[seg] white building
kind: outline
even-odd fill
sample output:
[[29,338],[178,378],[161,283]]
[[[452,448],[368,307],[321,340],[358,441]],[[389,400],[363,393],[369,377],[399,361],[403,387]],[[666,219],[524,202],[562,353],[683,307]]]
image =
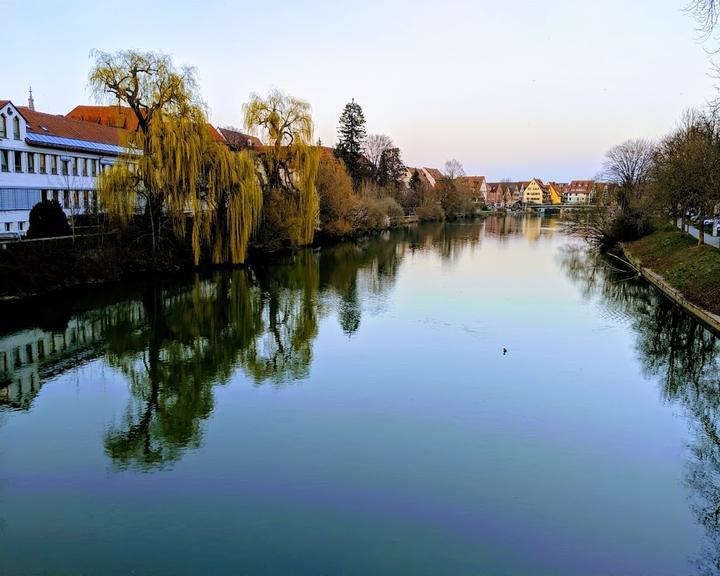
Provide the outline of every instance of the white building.
[[125,130],[35,111],[31,92],[28,107],[20,107],[7,100],[0,100],[0,236],[25,235],[28,228],[29,212],[34,205],[45,198],[58,200],[69,217],[91,210],[95,202],[95,182],[97,174],[126,150],[121,144],[125,138]]

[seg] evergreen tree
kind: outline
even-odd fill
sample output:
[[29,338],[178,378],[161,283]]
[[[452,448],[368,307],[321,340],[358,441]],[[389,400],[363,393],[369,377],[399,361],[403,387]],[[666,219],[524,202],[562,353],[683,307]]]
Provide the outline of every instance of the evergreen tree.
[[360,105],[353,100],[346,105],[340,118],[338,143],[335,149],[335,155],[344,161],[348,172],[357,187],[365,173],[365,164],[362,154],[366,135],[364,114]]
[[409,182],[409,188],[415,192],[420,192],[421,181],[419,173],[416,168],[416,170],[414,170]]
[[378,167],[378,182],[382,187],[389,186],[395,188],[399,188],[403,177],[405,173],[405,167],[401,159],[399,148],[395,147],[384,150],[381,155]]

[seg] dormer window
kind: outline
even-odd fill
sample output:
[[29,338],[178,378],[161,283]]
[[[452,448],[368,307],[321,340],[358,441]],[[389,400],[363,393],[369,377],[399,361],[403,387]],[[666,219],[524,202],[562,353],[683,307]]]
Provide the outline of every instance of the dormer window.
[[7,120],[5,115],[3,114],[4,115],[0,115],[0,138],[7,138]]
[[14,139],[19,140],[20,140],[20,123],[19,118],[20,117],[16,116],[13,119],[13,133]]

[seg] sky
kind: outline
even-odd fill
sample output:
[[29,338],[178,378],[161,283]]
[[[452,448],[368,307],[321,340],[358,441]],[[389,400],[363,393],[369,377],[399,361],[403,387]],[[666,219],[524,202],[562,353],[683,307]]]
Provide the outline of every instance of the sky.
[[242,106],[253,93],[264,94],[275,87],[312,105],[317,135],[327,146],[336,142],[338,118],[345,104],[353,98],[363,107],[368,133],[388,134],[400,148],[406,165],[442,168],[446,159],[458,158],[469,175],[485,175],[489,180],[538,178],[561,181],[597,176],[607,149],[629,138],[658,138],[673,129],[684,108],[704,105],[716,92],[709,52],[715,45],[701,42],[694,22],[683,10],[687,0],[544,0],[457,0],[227,1],[72,1],[2,0],[4,61],[0,68],[0,97],[24,105],[31,84],[37,111],[64,114],[79,104],[94,102],[87,85],[92,49],[159,51],[171,55],[175,64],[195,66],[202,96],[215,126],[242,126]]

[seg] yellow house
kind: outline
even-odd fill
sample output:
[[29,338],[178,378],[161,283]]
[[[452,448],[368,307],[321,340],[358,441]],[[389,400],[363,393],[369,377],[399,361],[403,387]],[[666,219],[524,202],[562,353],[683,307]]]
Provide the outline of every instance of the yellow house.
[[525,188],[523,193],[522,200],[525,204],[542,204],[544,196],[547,192],[547,189],[540,179],[534,178]]
[[557,184],[553,182],[549,182],[547,185],[548,195],[548,199],[551,204],[562,204],[562,192]]

